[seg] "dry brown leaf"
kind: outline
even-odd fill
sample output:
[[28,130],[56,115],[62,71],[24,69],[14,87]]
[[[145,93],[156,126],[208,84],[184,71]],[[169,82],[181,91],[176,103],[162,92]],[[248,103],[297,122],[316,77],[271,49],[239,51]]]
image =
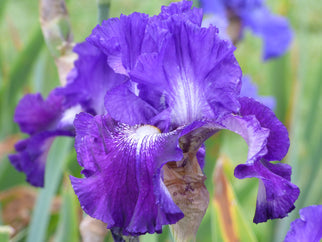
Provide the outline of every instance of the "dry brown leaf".
[[17,135],[12,135],[8,137],[4,140],[0,142],[0,159],[7,154],[13,151],[14,149],[14,144],[20,139],[20,135],[15,134]]
[[[13,227],[16,233],[18,232],[27,226],[31,218],[32,211],[36,201],[37,195],[37,190],[33,188],[24,186],[18,186],[20,187],[15,187],[8,190],[0,193],[0,201],[2,209],[2,218],[4,223],[9,225]],[[58,196],[52,201],[51,213],[55,214],[59,212],[61,205],[61,200]]]
[[174,237],[176,241],[194,241],[196,236],[197,231],[208,207],[209,199],[209,194],[204,184],[206,178],[200,168],[195,152],[186,152],[181,162],[169,162],[163,167],[164,173],[164,182],[177,206],[181,209],[185,217],[171,227]]
[[66,78],[68,74],[74,66],[73,64],[77,57],[72,51],[74,45],[72,32],[66,5],[64,0],[40,0],[40,18],[41,26],[46,43],[52,55],[55,59],[56,64],[61,84],[65,85],[67,81]]
[[85,216],[82,220],[80,224],[80,232],[82,237],[82,241],[85,242],[103,242],[105,237],[109,231],[110,230],[106,229],[107,225],[101,221],[93,218],[89,216]]

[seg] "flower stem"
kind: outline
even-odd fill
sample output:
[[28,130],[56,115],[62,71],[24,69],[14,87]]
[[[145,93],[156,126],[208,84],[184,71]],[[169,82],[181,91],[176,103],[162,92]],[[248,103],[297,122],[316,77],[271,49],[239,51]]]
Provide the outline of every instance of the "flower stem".
[[103,21],[104,20],[109,18],[109,12],[110,4],[110,0],[97,0],[98,10],[98,22],[100,25]]

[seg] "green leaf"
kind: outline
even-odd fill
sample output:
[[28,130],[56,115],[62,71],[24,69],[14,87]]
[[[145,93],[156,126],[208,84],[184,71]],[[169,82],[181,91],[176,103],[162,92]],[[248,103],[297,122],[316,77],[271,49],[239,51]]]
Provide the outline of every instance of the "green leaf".
[[59,184],[61,180],[62,175],[62,171],[66,162],[66,158],[70,152],[72,141],[70,138],[64,137],[65,138],[59,137],[54,142],[52,146],[47,159],[45,175],[45,185],[44,189],[40,190],[32,217],[28,235],[27,242],[41,242],[45,241],[47,229],[48,224],[50,216],[50,208],[52,199],[56,193]]
[[9,242],[10,236],[10,235],[13,231],[13,229],[9,226],[0,226],[0,241],[3,242]]
[[14,107],[16,106],[18,94],[20,93],[28,79],[28,75],[29,75],[36,60],[42,48],[44,42],[40,28],[38,27],[32,34],[30,39],[23,51],[18,56],[9,73],[9,82],[5,83],[5,90],[3,90],[3,95],[1,101],[1,125],[3,128],[0,137],[10,134],[13,130],[13,120]]
[[70,179],[66,178],[65,183],[63,195],[63,205],[60,214],[59,223],[56,237],[55,241],[61,242],[70,241],[79,241],[79,232],[78,234],[79,228],[78,214],[79,204],[77,198],[73,190],[69,180]]

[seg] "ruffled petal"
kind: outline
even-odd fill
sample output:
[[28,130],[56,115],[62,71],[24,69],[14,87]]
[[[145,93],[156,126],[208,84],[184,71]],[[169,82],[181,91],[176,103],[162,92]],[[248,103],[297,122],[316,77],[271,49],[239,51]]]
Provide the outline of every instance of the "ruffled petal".
[[163,164],[169,161],[179,161],[182,157],[182,152],[178,147],[178,138],[179,132],[175,132],[163,134],[155,127],[147,125],[128,126],[117,122],[105,115],[93,117],[85,113],[80,113],[75,120],[76,134],[76,141],[75,145],[79,162],[84,168],[83,173],[87,177],[82,179],[71,177],[71,181],[82,207],[87,214],[106,223],[108,228],[119,227],[124,235],[137,235],[147,233],[162,232],[162,225],[175,223],[184,216],[172,200],[170,195],[163,183],[160,172]]
[[233,55],[234,49],[226,42],[219,39],[217,35],[217,29],[213,27],[206,29],[186,21],[178,16],[174,16],[167,22],[170,35],[162,39],[162,47],[159,53],[154,53],[141,55],[138,63],[136,67],[130,74],[133,79],[139,83],[149,86],[151,90],[155,90],[164,93],[166,102],[171,109],[171,122],[178,126],[190,123],[203,117],[214,118],[223,115],[225,112],[238,111],[239,104],[236,98],[240,90],[240,79],[241,71]]
[[272,164],[264,160],[259,160],[251,164],[242,164],[237,166],[235,170],[235,176],[240,179],[256,177],[260,179],[257,199],[256,210],[254,218],[255,223],[265,222],[269,219],[282,218],[284,217],[295,208],[294,204],[298,197],[300,192],[299,188],[290,182],[291,178],[291,167],[286,164]]
[[69,131],[45,131],[40,133],[36,134],[29,138],[18,142],[15,146],[15,148],[18,153],[9,155],[9,159],[14,167],[18,170],[25,173],[27,182],[35,186],[44,187],[44,182],[45,166],[49,150],[53,141],[56,136],[72,136],[73,134]]
[[28,94],[23,97],[20,101],[16,108],[14,117],[14,121],[20,126],[21,131],[27,133],[31,135],[51,128],[56,124],[62,113],[62,105],[63,97],[55,95],[54,93],[51,93],[45,101],[40,94]]
[[141,53],[142,45],[145,34],[145,30],[148,19],[148,15],[146,14],[136,12],[128,16],[122,15],[118,18],[114,18],[103,21],[102,25],[98,25],[92,32],[92,34],[86,40],[97,47],[107,55],[109,56],[109,63],[113,70],[124,75],[135,66],[137,58]]
[[300,209],[300,217],[291,223],[290,228],[285,238],[284,242],[317,242],[321,241],[322,237],[322,205],[315,205],[307,207]]
[[250,98],[243,97],[239,99],[241,106],[240,113],[242,116],[251,115],[255,115],[257,120],[259,121],[261,126],[265,128],[269,129],[269,136],[267,140],[267,154],[263,158],[266,160],[271,161],[282,160],[287,153],[290,144],[289,141],[288,132],[286,128],[277,118],[272,110],[258,102]]
[[104,97],[107,91],[118,85],[120,85],[128,79],[126,76],[114,73],[107,63],[107,56],[100,50],[94,46],[86,42],[84,42],[77,45],[74,50],[79,56],[78,60],[75,63],[75,67],[69,75],[68,78],[68,82],[66,86],[61,88],[57,88],[55,92],[60,95],[65,97],[64,105],[65,109],[79,105],[82,105],[83,110],[96,114],[101,114],[105,113],[104,102]]

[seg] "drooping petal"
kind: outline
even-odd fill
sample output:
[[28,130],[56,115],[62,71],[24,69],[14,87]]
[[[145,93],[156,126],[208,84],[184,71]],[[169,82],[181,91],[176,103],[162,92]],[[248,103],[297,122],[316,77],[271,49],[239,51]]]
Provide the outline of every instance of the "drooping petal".
[[23,97],[20,101],[16,108],[15,113],[14,120],[20,127],[21,131],[27,133],[31,135],[44,130],[49,129],[55,125],[60,117],[62,113],[62,105],[63,97],[55,95],[54,93],[51,93],[45,101],[40,94],[28,94]]
[[253,164],[242,164],[237,166],[235,170],[235,176],[240,179],[256,177],[260,179],[259,184],[256,208],[254,219],[255,223],[265,222],[269,219],[282,218],[284,217],[295,208],[294,204],[300,194],[299,188],[290,182],[291,178],[291,167],[286,164],[272,164],[263,159],[255,161]]
[[163,39],[162,46],[159,53],[154,53],[141,55],[138,63],[136,67],[131,73],[131,77],[139,83],[149,86],[151,90],[159,91],[164,93],[166,102],[171,109],[171,122],[177,126],[190,123],[203,117],[214,118],[223,115],[225,112],[238,111],[239,104],[236,98],[240,91],[239,80],[241,73],[240,69],[233,55],[234,50],[227,42],[220,40],[217,34],[217,29],[213,27],[207,29],[199,27],[176,16],[172,16],[167,22],[170,35]]
[[247,97],[252,98],[259,102],[268,107],[272,110],[274,110],[276,105],[276,101],[274,97],[270,96],[260,96],[258,93],[257,87],[255,83],[254,84],[249,76],[243,76],[242,79],[242,84],[240,96],[243,97]]
[[27,139],[18,142],[15,146],[15,148],[18,153],[9,155],[9,159],[14,167],[19,171],[26,173],[26,180],[31,184],[35,186],[43,187],[44,185],[45,165],[49,150],[53,141],[56,136],[73,136],[72,132],[68,131],[64,131],[46,131],[38,133],[34,135]]
[[107,56],[100,50],[94,46],[86,42],[84,42],[77,45],[74,50],[79,56],[78,60],[75,63],[75,67],[69,75],[67,85],[61,88],[57,88],[56,93],[65,97],[64,104],[65,108],[81,105],[85,111],[97,114],[101,114],[105,113],[104,102],[104,97],[107,91],[116,86],[121,84],[127,80],[126,76],[114,73],[107,63]]
[[290,228],[285,238],[284,242],[317,242],[321,241],[322,237],[322,205],[314,205],[308,207],[302,208],[299,213],[300,213],[300,217],[291,223]]
[[73,187],[85,212],[91,216],[107,223],[108,228],[118,227],[122,229],[124,234],[137,235],[147,233],[161,232],[162,225],[175,223],[184,216],[172,200],[170,195],[163,183],[160,173],[162,165],[169,161],[176,161],[182,159],[182,151],[177,147],[179,132],[175,132],[163,134],[155,127],[147,125],[130,126],[116,122],[106,115],[93,117],[88,114],[82,113],[75,119],[76,137],[76,149],[79,163],[84,167],[83,173],[87,177],[82,179],[71,177]]
[[268,161],[282,160],[287,153],[290,144],[289,141],[288,132],[286,128],[277,118],[272,110],[258,102],[250,98],[244,97],[239,99],[241,106],[240,113],[242,116],[251,115],[255,115],[257,120],[259,121],[261,126],[265,128],[269,129],[269,136],[267,140],[267,154],[263,158]]

